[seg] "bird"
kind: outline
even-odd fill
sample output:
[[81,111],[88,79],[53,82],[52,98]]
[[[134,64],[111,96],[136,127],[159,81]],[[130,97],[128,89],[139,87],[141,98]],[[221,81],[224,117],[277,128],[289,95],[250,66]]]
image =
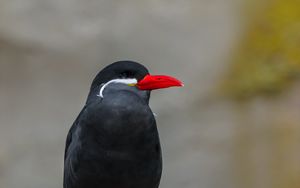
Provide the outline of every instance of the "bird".
[[92,82],[88,96],[84,106],[71,127],[67,135],[64,158],[63,188],[158,188],[160,182],[162,171],[162,158],[160,141],[156,123],[155,117],[149,105],[150,94],[152,90],[173,87],[179,87],[184,86],[182,82],[174,77],[163,75],[151,75],[146,67],[139,63],[127,60],[129,61],[118,61],[107,66],[98,73]]

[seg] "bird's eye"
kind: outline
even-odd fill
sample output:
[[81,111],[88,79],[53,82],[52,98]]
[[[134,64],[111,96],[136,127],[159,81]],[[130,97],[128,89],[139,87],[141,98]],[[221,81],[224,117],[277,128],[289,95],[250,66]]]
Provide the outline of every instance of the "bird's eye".
[[124,73],[123,71],[120,75],[121,78],[128,78],[133,76],[131,72],[125,71]]
[[119,76],[121,78],[126,78],[128,76],[124,73],[120,73]]

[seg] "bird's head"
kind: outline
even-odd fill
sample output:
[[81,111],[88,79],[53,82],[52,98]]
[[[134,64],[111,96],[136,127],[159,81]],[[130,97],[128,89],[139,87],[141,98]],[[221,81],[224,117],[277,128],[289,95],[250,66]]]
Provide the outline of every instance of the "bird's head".
[[171,87],[175,87],[175,86],[179,87],[183,86],[183,83],[177,79],[173,77],[164,75],[151,75],[147,69],[147,68],[140,64],[136,62],[130,61],[119,61],[109,65],[100,71],[95,78],[92,83],[91,88],[91,92],[97,90],[98,90],[98,97],[103,98],[103,92],[106,86],[112,83],[119,83],[124,84],[130,87],[135,87],[139,90],[145,90],[150,92],[151,90]]

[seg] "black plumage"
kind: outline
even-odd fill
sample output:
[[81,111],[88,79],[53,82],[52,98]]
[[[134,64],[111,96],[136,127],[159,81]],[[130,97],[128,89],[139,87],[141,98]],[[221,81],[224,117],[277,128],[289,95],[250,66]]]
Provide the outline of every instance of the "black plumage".
[[113,79],[121,78],[134,78],[139,81],[149,74],[147,69],[143,65],[129,61],[121,61],[108,66],[98,73],[92,84],[88,98],[84,107],[73,124],[68,134],[66,142],[64,168],[64,188],[158,188],[161,176],[162,168],[162,161],[159,137],[154,116],[148,104],[150,95],[150,90],[141,90],[136,87],[132,87],[122,83],[112,83],[107,85],[103,93],[103,98],[99,97],[99,90],[104,84]]

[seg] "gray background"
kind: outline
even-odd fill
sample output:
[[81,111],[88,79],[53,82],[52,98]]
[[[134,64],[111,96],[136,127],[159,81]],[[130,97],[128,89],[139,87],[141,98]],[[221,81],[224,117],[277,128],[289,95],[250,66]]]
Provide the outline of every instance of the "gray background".
[[0,188],[47,188],[62,187],[63,155],[66,133],[84,104],[90,84],[96,73],[106,65],[118,60],[128,59],[140,62],[147,66],[153,74],[170,74],[184,81],[185,87],[152,92],[151,105],[154,112],[158,115],[157,120],[163,149],[164,169],[161,184],[161,188],[234,188],[233,158],[232,152],[233,146],[232,137],[236,119],[230,103],[215,100],[212,92],[220,80],[227,64],[226,59],[240,31],[238,2],[231,0],[189,0],[185,1],[153,0],[148,1],[128,0],[118,1],[90,0],[86,1],[78,0],[0,0],[0,7]]

